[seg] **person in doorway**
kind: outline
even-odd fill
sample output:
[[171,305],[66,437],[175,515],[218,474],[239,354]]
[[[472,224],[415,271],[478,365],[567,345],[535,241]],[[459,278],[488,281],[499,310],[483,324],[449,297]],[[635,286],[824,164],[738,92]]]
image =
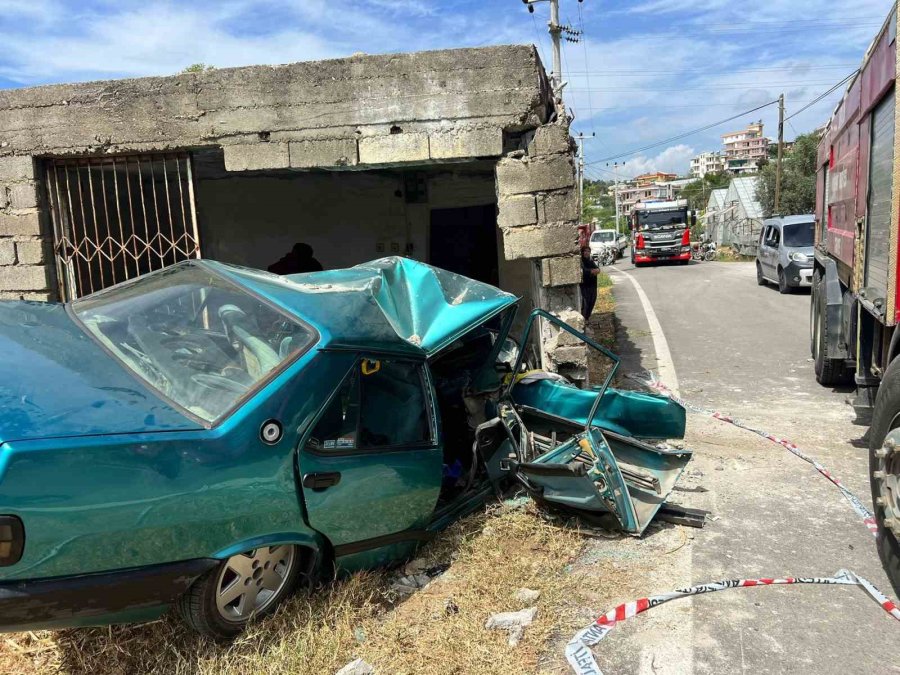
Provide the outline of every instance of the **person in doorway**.
[[592,314],[597,298],[597,277],[600,272],[598,265],[591,259],[590,246],[581,246],[581,256],[582,278],[580,285],[581,303],[581,312],[586,324]]
[[323,268],[319,261],[313,256],[313,248],[307,244],[298,242],[293,246],[292,250],[277,261],[268,267],[268,271],[275,274],[284,275],[295,274],[309,272],[322,271]]

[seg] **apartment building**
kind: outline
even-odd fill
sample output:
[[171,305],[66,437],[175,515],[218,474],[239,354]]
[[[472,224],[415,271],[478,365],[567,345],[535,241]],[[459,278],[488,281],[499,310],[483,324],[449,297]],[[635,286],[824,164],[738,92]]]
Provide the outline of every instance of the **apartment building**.
[[763,134],[763,124],[761,120],[750,124],[742,130],[722,135],[724,153],[725,169],[736,175],[756,172],[760,161],[767,158],[769,141]]
[[720,172],[725,170],[725,160],[722,152],[706,152],[699,155],[691,160],[690,173],[691,177],[698,179],[702,179],[706,174]]

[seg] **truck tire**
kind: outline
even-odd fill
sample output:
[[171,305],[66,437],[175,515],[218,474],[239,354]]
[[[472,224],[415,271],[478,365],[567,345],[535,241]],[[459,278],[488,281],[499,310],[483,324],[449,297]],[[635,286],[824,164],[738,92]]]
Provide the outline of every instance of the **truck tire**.
[[847,370],[843,358],[834,359],[826,357],[826,339],[828,327],[825,295],[822,289],[823,280],[818,270],[813,277],[811,300],[810,323],[812,356],[814,360],[814,369],[817,381],[824,386],[832,386],[848,382]]
[[[900,360],[896,359],[889,364],[884,374],[876,398],[872,424],[869,431],[869,452],[870,480],[874,510],[878,528],[876,546],[884,568],[896,593],[900,594],[900,527],[896,524],[900,516],[900,496],[885,486],[892,475],[894,481],[900,472],[900,446],[896,449],[890,448],[886,457],[878,457],[875,453],[882,450],[887,433],[900,426]],[[894,518],[893,527],[885,526],[886,517]]]

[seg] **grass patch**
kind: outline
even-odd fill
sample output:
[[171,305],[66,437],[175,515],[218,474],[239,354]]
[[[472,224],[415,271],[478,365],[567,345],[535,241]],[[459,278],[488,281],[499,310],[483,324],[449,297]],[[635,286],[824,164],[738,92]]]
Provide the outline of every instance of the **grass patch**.
[[[239,640],[226,648],[194,635],[173,618],[147,625],[13,634],[0,640],[0,671],[28,675],[46,673],[245,675],[249,673],[333,673],[355,657],[364,658],[380,673],[405,674],[448,673],[521,673],[542,670],[546,655],[562,664],[562,654],[545,654],[548,644],[567,631],[572,617],[556,611],[574,591],[578,580],[565,573],[581,551],[583,539],[577,531],[543,519],[531,502],[515,511],[501,505],[458,522],[422,551],[421,557],[432,563],[451,562],[450,570],[399,605],[390,590],[390,572],[364,572],[295,597],[275,615],[252,626]],[[541,591],[537,615],[517,648],[508,647],[506,632],[485,630],[484,623],[490,614],[524,608],[512,598],[517,588],[524,586]]]
[[613,284],[611,277],[606,273],[601,271],[597,276],[597,280],[598,288],[611,288]]
[[755,256],[750,256],[739,254],[736,250],[731,247],[722,246],[718,248],[715,260],[718,262],[746,262],[755,260]]

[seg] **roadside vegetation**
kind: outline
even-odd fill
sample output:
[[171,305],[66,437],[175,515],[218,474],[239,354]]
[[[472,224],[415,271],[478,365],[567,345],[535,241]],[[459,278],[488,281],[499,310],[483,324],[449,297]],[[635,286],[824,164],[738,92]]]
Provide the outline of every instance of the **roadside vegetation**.
[[[815,196],[816,192],[815,179],[819,136],[818,131],[797,136],[792,149],[784,154],[780,202],[779,209],[781,215],[791,215],[812,213],[815,208]],[[776,172],[776,162],[771,153],[777,152],[777,147],[770,146],[770,159],[760,170],[757,191],[757,197],[767,218],[773,214]]]
[[754,256],[743,255],[737,252],[737,250],[731,247],[725,246],[717,248],[715,261],[720,262],[751,262],[755,260]]
[[[300,593],[274,616],[253,626],[232,646],[221,646],[195,635],[172,617],[149,625],[11,634],[0,643],[0,672],[27,675],[57,673],[109,675],[140,674],[243,675],[250,673],[334,673],[355,658],[363,658],[380,673],[404,674],[445,673],[518,673],[538,671],[547,660],[564,671],[563,653],[552,646],[560,636],[568,636],[579,617],[560,610],[577,591],[580,581],[567,573],[585,543],[579,531],[539,511],[529,499],[520,498],[495,505],[452,526],[421,552],[420,558],[430,565],[450,565],[447,571],[401,603],[390,586],[396,571],[366,572],[320,587],[310,594]],[[506,631],[484,629],[485,620],[494,613],[519,610],[532,605],[539,607],[533,624],[527,627],[519,646],[509,646]],[[529,606],[513,597],[521,586],[541,592],[540,598]]]

